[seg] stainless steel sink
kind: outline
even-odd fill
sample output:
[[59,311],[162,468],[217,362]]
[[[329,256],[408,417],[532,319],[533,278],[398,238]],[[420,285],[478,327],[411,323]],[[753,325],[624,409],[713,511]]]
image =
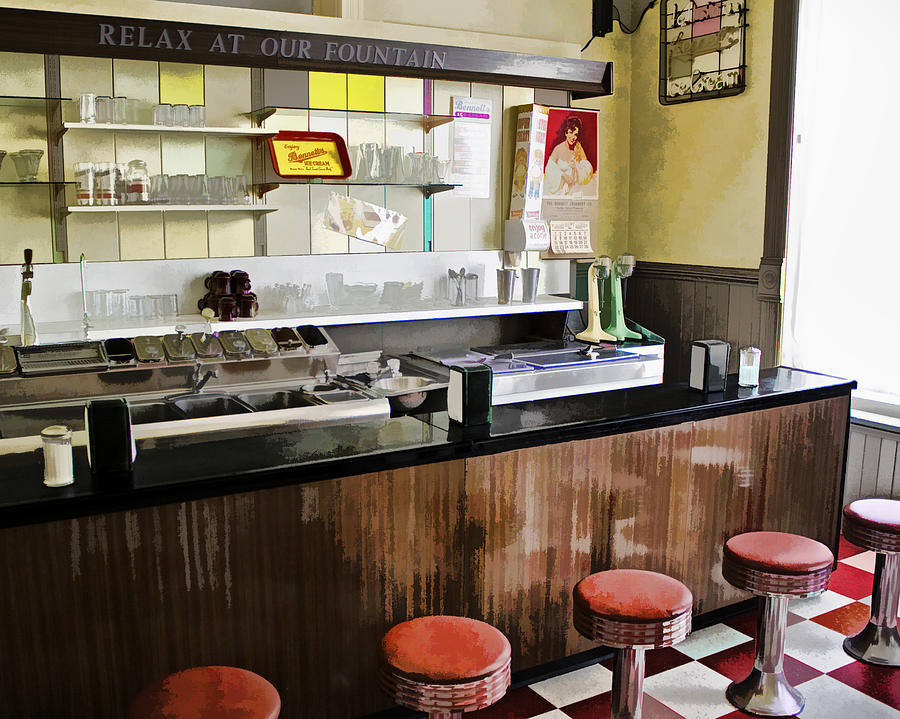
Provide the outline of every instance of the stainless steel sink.
[[157,422],[172,421],[185,419],[187,415],[171,403],[160,401],[134,404],[130,404],[129,408],[132,424],[145,424]]
[[301,407],[314,406],[318,404],[310,396],[298,391],[280,390],[278,391],[260,391],[243,393],[236,395],[237,399],[245,403],[257,411],[278,410]]
[[252,408],[230,395],[213,395],[197,394],[168,399],[167,401],[179,409],[189,418],[199,418],[242,414],[251,412]]
[[48,426],[60,424],[65,425],[74,431],[84,430],[84,403],[75,405],[64,405],[24,408],[11,408],[0,411],[0,438],[23,437],[39,435],[42,429]]

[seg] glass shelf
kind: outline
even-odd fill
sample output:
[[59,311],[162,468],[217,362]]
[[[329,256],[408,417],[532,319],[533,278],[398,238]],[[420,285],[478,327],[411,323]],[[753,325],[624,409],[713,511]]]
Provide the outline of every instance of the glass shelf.
[[298,184],[324,186],[376,186],[420,189],[427,199],[435,194],[453,189],[462,186],[458,184],[445,184],[441,183],[425,184],[393,183],[366,181],[341,180],[322,182],[307,180],[286,178],[277,182],[267,183],[258,183],[251,185],[251,190],[258,198],[270,191],[276,189],[282,185],[294,185]]
[[119,133],[126,132],[159,133],[180,133],[210,135],[250,136],[273,136],[277,131],[263,128],[233,127],[192,127],[157,125],[120,124],[116,123],[96,123],[64,122],[63,127],[63,132],[72,129],[102,131]]
[[0,182],[0,186],[38,186],[67,185],[72,185],[77,184],[73,181],[49,181],[44,180],[40,181],[24,181]]
[[334,109],[320,108],[273,106],[266,106],[244,114],[257,126],[280,110],[323,112],[338,112],[350,115],[377,118],[383,118],[399,122],[411,122],[419,124],[427,134],[434,128],[451,122],[455,119],[454,116],[425,114]]
[[208,205],[204,204],[174,205],[146,204],[148,205],[89,206],[78,205],[67,207],[68,213],[110,213],[133,212],[207,212],[211,211],[244,212],[272,212],[278,210],[276,206],[260,205]]
[[59,97],[14,96],[0,96],[0,106],[11,107],[45,107],[47,102],[58,102],[71,100],[71,98]]

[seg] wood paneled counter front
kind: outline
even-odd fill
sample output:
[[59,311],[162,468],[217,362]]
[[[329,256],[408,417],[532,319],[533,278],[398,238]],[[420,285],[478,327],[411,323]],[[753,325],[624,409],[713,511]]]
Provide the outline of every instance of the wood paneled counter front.
[[614,566],[660,570],[688,584],[701,614],[747,598],[724,581],[720,569],[722,543],[734,533],[758,529],[796,531],[836,548],[852,382],[781,368],[764,372],[759,390],[728,389],[724,394],[701,396],[678,384],[498,407],[490,431],[457,436],[443,414],[393,419],[386,423],[196,443],[143,445],[132,485],[101,488],[89,478],[82,455],[76,454],[76,484],[56,493],[42,486],[38,455],[0,456],[0,556],[5,586],[0,595],[0,636],[3,640],[0,693],[9,716],[115,717],[143,684],[176,670],[199,664],[232,664],[253,670],[271,680],[283,697],[283,717],[356,717],[390,706],[376,686],[376,645],[382,633],[396,622],[427,613],[461,614],[488,621],[510,637],[516,672],[592,648],[571,626],[571,590],[581,576]]

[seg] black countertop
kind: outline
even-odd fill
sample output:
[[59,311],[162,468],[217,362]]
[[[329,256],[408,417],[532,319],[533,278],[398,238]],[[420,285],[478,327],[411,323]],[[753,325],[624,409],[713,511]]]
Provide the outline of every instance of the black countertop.
[[387,421],[260,434],[230,433],[213,440],[194,437],[140,441],[133,477],[101,480],[90,475],[84,448],[75,448],[75,484],[61,488],[48,488],[42,484],[43,462],[40,451],[0,456],[0,526],[13,526],[346,476],[631,431],[845,395],[856,386],[856,382],[788,368],[762,370],[759,388],[737,388],[736,375],[730,376],[726,392],[706,395],[690,390],[684,382],[493,407],[493,423],[484,427],[464,428],[451,424],[445,412],[391,419]]

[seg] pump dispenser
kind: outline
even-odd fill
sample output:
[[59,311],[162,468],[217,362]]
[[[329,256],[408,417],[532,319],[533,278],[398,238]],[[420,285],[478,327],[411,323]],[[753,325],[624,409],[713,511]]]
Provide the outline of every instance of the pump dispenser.
[[32,293],[33,267],[32,263],[33,255],[32,250],[29,248],[24,250],[24,263],[22,267],[21,306],[21,338],[23,346],[32,346],[38,344],[38,337],[36,328],[28,303],[28,298]]

